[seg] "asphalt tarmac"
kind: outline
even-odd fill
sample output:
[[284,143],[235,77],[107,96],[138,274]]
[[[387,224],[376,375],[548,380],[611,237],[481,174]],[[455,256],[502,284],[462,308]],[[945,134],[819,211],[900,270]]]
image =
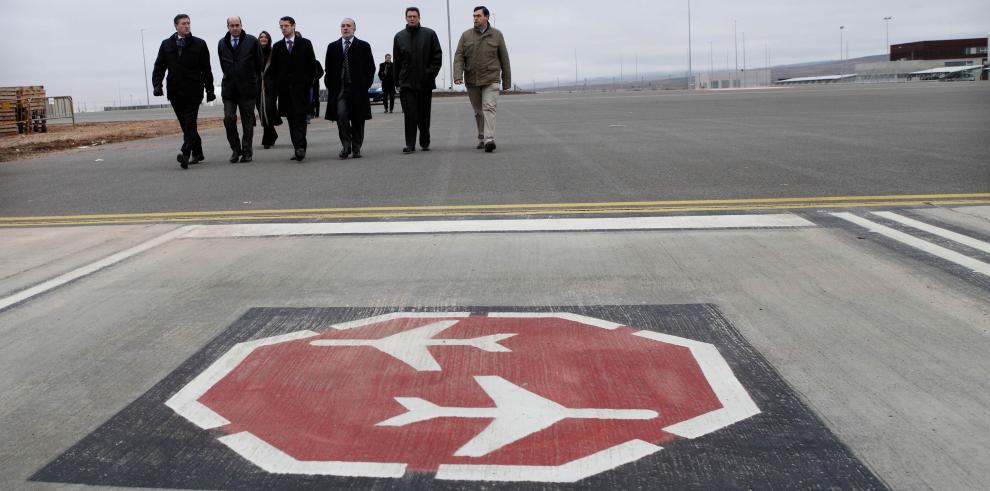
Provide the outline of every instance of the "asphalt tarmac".
[[119,144],[0,165],[0,210],[4,216],[73,215],[77,214],[402,206],[778,198],[990,192],[990,83],[935,83],[692,93],[677,91],[555,94],[501,97],[497,133],[499,148],[490,156],[474,149],[477,140],[467,99],[434,99],[432,152],[403,155],[402,113],[378,114],[368,124],[363,160],[339,161],[336,128],[319,119],[310,127],[308,159],[302,165],[289,161],[292,154],[285,127],[275,149],[257,150],[253,164],[229,165],[230,152],[222,128],[204,132],[207,162],[183,173],[174,159],[181,141],[174,137]]
[[[206,133],[207,164],[182,172],[174,162],[175,138],[127,143],[0,165],[0,489],[51,489],[74,485],[198,489],[318,488],[377,489],[932,489],[982,489],[990,477],[990,432],[985,423],[990,400],[990,183],[987,159],[988,84],[925,84],[696,93],[541,94],[500,99],[499,151],[488,156],[475,150],[466,99],[436,101],[433,152],[401,156],[401,115],[377,115],[369,125],[365,160],[338,161],[327,122],[312,127],[309,160],[292,164],[286,146],[258,153],[254,164],[227,164],[222,131]],[[497,453],[456,454],[478,440],[506,397],[536,413],[555,408],[608,408],[614,418],[663,418],[665,428],[610,422],[552,424],[541,431],[526,412],[503,432],[530,431],[521,439],[486,444]],[[380,424],[416,406],[414,398],[436,404],[437,417],[383,433]],[[438,318],[449,331],[429,339],[427,355],[403,355],[416,328],[433,329]],[[671,423],[714,393],[724,410],[719,416]],[[405,331],[405,342],[374,349],[355,345]],[[420,325],[360,320],[381,315],[425,319]],[[644,338],[666,343],[664,356],[630,340]],[[470,335],[496,337],[486,350],[471,348]],[[357,433],[341,450],[337,430]],[[312,334],[336,348],[302,344]],[[433,360],[442,370],[411,371]],[[425,448],[430,458],[400,452]]]

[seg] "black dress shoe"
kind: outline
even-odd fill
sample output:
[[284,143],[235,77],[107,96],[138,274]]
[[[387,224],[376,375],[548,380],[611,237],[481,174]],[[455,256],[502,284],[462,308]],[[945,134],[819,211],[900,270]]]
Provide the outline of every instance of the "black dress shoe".
[[346,160],[351,154],[351,150],[342,150],[339,154],[339,158],[342,160]]
[[429,152],[430,151],[430,147],[428,146],[423,146],[422,145],[421,150],[425,152]]
[[484,141],[479,141],[478,145],[477,145],[476,149],[484,149],[485,145]]
[[352,153],[352,158],[357,159],[359,159],[363,157],[360,150],[354,150]]
[[240,160],[240,163],[248,163],[253,161],[253,157],[250,155],[243,155]]
[[201,156],[193,155],[188,160],[188,165],[195,165],[201,162],[202,158],[199,157]]
[[185,170],[186,169],[188,169],[189,161],[189,157],[184,154],[181,153],[177,155],[176,160],[180,163],[180,167]]
[[204,153],[201,153],[193,155],[193,159],[196,160],[196,163],[202,162],[206,160]]
[[486,153],[491,153],[496,149],[496,145],[493,139],[490,141],[486,142],[484,146],[484,149]]
[[240,160],[241,155],[240,151],[234,151],[230,159],[230,163],[238,163]]
[[415,147],[404,147],[402,151],[403,154],[411,154],[415,152],[416,151]]
[[262,147],[266,150],[270,149],[274,146],[272,145],[265,145]]
[[305,159],[306,153],[307,152],[303,149],[296,149],[295,154],[295,158],[294,160],[301,162]]

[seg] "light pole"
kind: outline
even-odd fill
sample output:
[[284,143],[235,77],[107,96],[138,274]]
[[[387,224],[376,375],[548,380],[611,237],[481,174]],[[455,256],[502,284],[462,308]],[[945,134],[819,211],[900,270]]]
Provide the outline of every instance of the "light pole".
[[450,64],[449,70],[451,75],[449,89],[453,90],[454,73],[453,72],[453,55],[451,43],[452,41],[451,32],[450,9],[450,2],[451,1],[447,0],[446,4],[447,10],[448,43],[449,64]]
[[886,44],[885,46],[888,52],[888,59],[891,53],[890,49],[889,34],[889,27],[890,21],[894,18],[891,16],[887,16],[882,18],[885,22],[886,38]]
[[579,85],[578,66],[578,53],[577,48],[574,49],[575,71],[575,91]]
[[735,62],[735,70],[737,73],[739,69],[738,56],[738,37],[737,22],[738,21],[734,20],[734,40]]
[[687,4],[688,10],[688,78],[687,82],[689,91],[693,88],[694,84],[693,82],[692,49],[691,20],[691,4],[690,0],[688,0]]
[[840,70],[842,65],[841,64],[844,60],[843,58],[844,44],[844,25],[840,27],[840,60]]
[[147,73],[147,67],[144,38],[143,34],[145,29],[140,29],[142,51],[142,55],[144,75],[144,79],[146,87],[146,94],[147,104],[150,109],[150,102],[150,98],[149,83]]

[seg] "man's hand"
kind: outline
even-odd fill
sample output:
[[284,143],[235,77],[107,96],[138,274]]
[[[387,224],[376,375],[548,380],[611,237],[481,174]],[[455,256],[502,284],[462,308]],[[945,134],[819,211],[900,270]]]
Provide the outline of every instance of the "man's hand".
[[455,79],[454,82],[455,85],[461,85],[463,84],[463,80],[461,79]]
[[212,102],[216,100],[216,96],[215,93],[211,92],[209,93],[208,93],[206,98],[207,102]]
[[164,92],[162,87],[158,86],[159,87],[154,87],[153,95],[156,97],[160,97],[164,96]]

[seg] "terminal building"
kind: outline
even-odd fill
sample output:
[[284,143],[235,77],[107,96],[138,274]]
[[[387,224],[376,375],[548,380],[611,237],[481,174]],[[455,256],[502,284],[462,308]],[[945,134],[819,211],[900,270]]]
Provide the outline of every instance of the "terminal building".
[[859,83],[918,80],[975,79],[987,80],[987,72],[985,68],[987,64],[988,38],[971,38],[944,40],[921,41],[891,45],[889,62],[856,64],[855,69]]

